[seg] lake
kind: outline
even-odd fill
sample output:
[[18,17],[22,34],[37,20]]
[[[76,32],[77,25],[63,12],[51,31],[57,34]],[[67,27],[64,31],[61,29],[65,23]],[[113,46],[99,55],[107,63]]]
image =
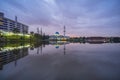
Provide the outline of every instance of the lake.
[[0,50],[0,80],[120,80],[120,43],[91,43],[93,44],[87,43],[76,43],[64,42],[58,41],[60,42],[54,42],[35,44],[28,44],[30,43],[23,45],[24,44],[19,45],[21,46],[17,45],[12,46],[12,44],[9,46],[2,46]]

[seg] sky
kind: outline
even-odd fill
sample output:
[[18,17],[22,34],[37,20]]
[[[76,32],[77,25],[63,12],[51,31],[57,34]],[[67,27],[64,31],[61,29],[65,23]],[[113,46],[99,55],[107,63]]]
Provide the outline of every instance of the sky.
[[25,24],[29,26],[29,31],[32,31],[37,32],[37,28],[42,28],[46,35],[47,34],[52,35],[56,33],[54,32],[60,32],[58,33],[63,34],[63,27],[65,24],[66,28],[66,35],[71,36],[120,36],[120,0],[0,0],[0,12],[3,12],[5,16],[6,17],[14,20],[15,15],[16,16],[18,17],[18,21]]

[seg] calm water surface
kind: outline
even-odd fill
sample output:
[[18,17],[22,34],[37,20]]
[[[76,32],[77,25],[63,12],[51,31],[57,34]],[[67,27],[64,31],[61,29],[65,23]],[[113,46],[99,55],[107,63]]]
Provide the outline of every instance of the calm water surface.
[[120,80],[120,43],[115,43],[95,44],[91,44],[85,43],[87,44],[73,43],[64,43],[60,44],[56,43],[51,43],[49,44],[35,47],[24,47],[21,49],[13,51],[1,52],[0,55],[0,63],[1,61],[0,68],[1,66],[0,75],[0,80]]

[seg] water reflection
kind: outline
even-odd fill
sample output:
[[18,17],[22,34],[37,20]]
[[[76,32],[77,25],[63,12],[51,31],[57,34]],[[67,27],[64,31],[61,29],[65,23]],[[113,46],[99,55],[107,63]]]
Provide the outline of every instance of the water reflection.
[[[75,43],[75,42],[61,41],[50,41],[48,42],[34,43],[21,43],[17,44],[19,43],[12,44],[14,43],[10,44],[12,43],[6,44],[0,44],[0,70],[4,69],[3,68],[3,65],[7,64],[14,61],[15,66],[17,66],[17,60],[26,56],[29,54],[28,49],[29,47],[31,51],[32,50],[36,49],[36,54],[41,54],[42,56],[43,52],[43,47],[44,49],[46,45],[52,45],[55,47],[53,48],[59,49],[61,45],[62,46],[63,44],[63,54],[66,55],[66,45],[71,43]],[[93,42],[88,43],[91,44],[101,44],[103,43]],[[85,42],[81,43],[82,42],[76,42],[76,43],[85,44]]]
[[[119,51],[120,46],[119,43],[107,43],[103,44],[99,43],[85,43],[77,42],[77,43],[62,41],[48,41],[50,42],[32,43],[27,43],[1,44],[0,47],[0,78],[1,80],[1,76],[4,75],[5,80],[9,80],[10,77],[13,80],[19,79],[17,80],[27,80],[27,79],[31,80],[35,79],[40,80],[65,80],[67,79],[72,80],[80,80],[80,78],[85,79],[87,75],[88,79],[86,80],[90,80],[89,78],[92,78],[90,79],[94,80],[94,75],[96,76],[95,80],[102,79],[119,79],[118,73],[120,73],[120,68],[119,70],[120,64],[120,58],[119,60],[120,54],[119,55],[120,49]],[[14,68],[9,65],[11,62],[14,63]],[[12,71],[9,69],[13,69],[14,70],[10,73],[6,71]],[[11,75],[15,75],[13,76],[11,77]],[[17,77],[15,77],[16,76],[17,74]],[[110,76],[113,75],[112,77]],[[19,60],[19,64],[18,62]],[[23,74],[24,72],[24,76]]]
[[52,45],[57,49],[62,45],[64,45],[63,52],[64,56],[66,53],[66,44],[69,44],[69,42],[63,41],[57,41],[59,42],[55,41],[51,41],[49,42],[34,43],[18,43],[20,44],[17,43],[1,44],[0,49],[0,70],[2,70],[4,65],[14,61],[14,65],[17,66],[17,60],[18,60],[28,55],[29,54],[28,49],[29,47],[31,51],[32,50],[37,49],[36,55],[37,54],[41,54],[42,55],[43,54],[42,51],[44,47],[45,49],[45,45]]
[[4,69],[3,68],[3,65],[7,64],[14,61],[15,62],[14,65],[17,66],[17,60],[24,57],[28,55],[28,46],[21,46],[17,47],[5,47],[1,49],[3,51],[0,51],[0,70]]

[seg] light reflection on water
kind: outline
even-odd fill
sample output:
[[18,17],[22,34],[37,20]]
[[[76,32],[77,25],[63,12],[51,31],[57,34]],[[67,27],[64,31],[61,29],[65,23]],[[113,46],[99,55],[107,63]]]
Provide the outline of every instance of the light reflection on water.
[[[120,75],[120,43],[112,43],[99,44],[79,43],[59,42],[48,42],[50,43],[28,44],[30,45],[28,49],[28,47],[23,47],[26,45],[21,45],[23,46],[21,49],[9,50],[6,52],[2,52],[1,50],[0,57],[0,80],[82,80],[120,80],[119,73]],[[5,49],[4,45],[1,49]],[[18,45],[15,47],[19,47]]]

